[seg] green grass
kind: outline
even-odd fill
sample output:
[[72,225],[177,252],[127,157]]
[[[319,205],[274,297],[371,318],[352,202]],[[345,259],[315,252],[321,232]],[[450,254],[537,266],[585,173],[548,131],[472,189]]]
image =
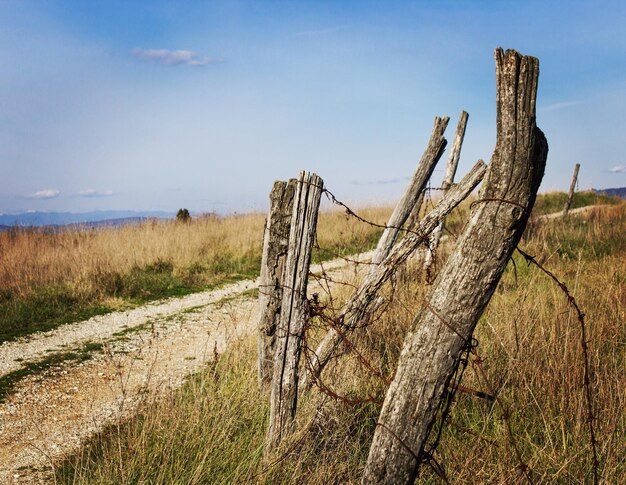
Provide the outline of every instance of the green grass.
[[524,237],[524,242],[540,236],[546,247],[552,248],[558,255],[572,259],[581,258],[585,259],[596,258],[626,253],[626,238],[624,234],[626,226],[626,211],[621,210],[616,212],[609,222],[605,220],[606,216],[598,211],[594,211],[582,217],[570,217],[557,219],[547,223],[539,223],[538,227],[529,228]]
[[[306,441],[300,441],[297,436],[286,444],[268,465],[261,462],[268,415],[267,395],[258,390],[255,362],[256,357],[255,342],[249,339],[231,347],[203,372],[189,379],[179,391],[147,404],[137,417],[110,427],[92,440],[78,455],[66,459],[56,470],[56,479],[59,483],[88,484],[130,483],[181,484],[204,483],[252,483],[277,484],[306,483],[307,470],[318,468],[316,483],[342,483],[357,474],[366,458],[378,411],[377,406],[371,404],[358,407],[333,406],[334,419],[331,423],[320,419],[309,423]],[[333,462],[320,476],[320,463]]]
[[0,298],[0,343],[37,332],[52,330],[63,324],[79,321],[121,309],[106,304],[107,298],[113,298],[123,301],[123,309],[133,308],[148,302],[170,297],[178,297],[200,291],[211,290],[226,284],[256,277],[259,271],[260,260],[245,258],[217,261],[200,270],[196,267],[185,273],[177,274],[171,263],[160,261],[142,268],[134,267],[128,274],[110,273],[97,275],[95,283],[99,290],[99,295],[88,298],[81,297],[70,284],[44,287],[23,298]]
[[101,303],[91,302],[85,302],[75,295],[70,287],[63,285],[39,288],[34,293],[25,298],[0,301],[0,343],[31,334],[35,332],[49,331],[63,324],[83,320],[112,311],[110,307]]

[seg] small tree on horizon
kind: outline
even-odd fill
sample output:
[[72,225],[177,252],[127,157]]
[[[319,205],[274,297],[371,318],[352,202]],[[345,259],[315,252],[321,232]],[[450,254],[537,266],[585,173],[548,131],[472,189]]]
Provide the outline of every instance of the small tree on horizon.
[[176,220],[179,222],[187,223],[191,220],[191,216],[187,208],[182,208],[180,209],[179,209],[176,215]]

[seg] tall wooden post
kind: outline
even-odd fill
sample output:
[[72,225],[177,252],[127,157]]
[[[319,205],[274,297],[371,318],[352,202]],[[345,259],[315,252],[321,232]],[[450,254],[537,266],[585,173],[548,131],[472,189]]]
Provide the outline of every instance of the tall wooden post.
[[576,186],[577,182],[577,179],[580,167],[580,163],[577,163],[574,168],[572,179],[569,190],[568,195],[563,211],[563,215],[566,216],[568,213],[571,207]]
[[299,365],[303,335],[308,318],[308,309],[306,295],[311,255],[315,236],[318,212],[323,185],[322,179],[314,173],[301,172],[297,182],[294,199],[284,280],[280,319],[277,330],[277,344],[274,359],[273,375],[270,400],[270,420],[265,446],[266,456],[278,446],[283,438],[293,432],[298,395]]
[[405,340],[394,379],[387,391],[371,447],[362,482],[366,484],[396,484],[413,483],[416,479],[426,442],[446,390],[459,363],[463,350],[467,349],[477,322],[489,301],[512,253],[524,230],[543,176],[547,154],[547,141],[535,124],[535,107],[539,64],[536,58],[521,55],[512,50],[496,49],[497,117],[497,142],[485,182],[465,229],[454,251],[440,272],[424,305],[417,315]]
[[[442,194],[444,196],[453,184],[460,157],[460,153],[464,138],[468,119],[468,112],[462,111],[460,115],[451,151],[447,163],[443,180],[441,184]],[[439,243],[445,224],[445,219],[440,222],[438,227],[431,234],[429,243],[429,247],[425,257],[424,268],[427,272],[431,268],[434,262],[434,256],[437,250]]]
[[274,352],[276,341],[276,330],[281,312],[284,270],[287,257],[291,221],[296,183],[296,179],[292,179],[288,182],[280,181],[275,181],[270,196],[270,208],[266,222],[263,243],[262,258],[259,291],[258,351],[258,374],[260,387],[268,389],[273,373]]

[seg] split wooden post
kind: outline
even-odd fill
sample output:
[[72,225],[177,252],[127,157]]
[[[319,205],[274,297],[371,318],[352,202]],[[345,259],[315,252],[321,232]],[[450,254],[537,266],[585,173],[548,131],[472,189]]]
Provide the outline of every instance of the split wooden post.
[[268,389],[273,375],[274,352],[276,343],[276,330],[280,316],[284,283],[283,276],[288,249],[290,229],[296,183],[296,179],[292,179],[288,182],[280,181],[275,181],[270,196],[270,207],[266,222],[263,243],[261,270],[259,288],[258,354],[258,370],[259,384],[262,389]]
[[524,230],[544,172],[547,155],[547,143],[543,134],[535,125],[535,107],[539,64],[536,58],[521,55],[512,50],[496,49],[497,117],[497,142],[484,185],[460,240],[435,281],[429,297],[417,315],[406,338],[394,378],[386,394],[362,480],[363,484],[396,484],[413,483],[417,476],[428,436],[449,383],[458,366],[462,353],[470,344],[474,328],[491,297],[510,257]]
[[[468,119],[468,112],[462,111],[460,115],[451,151],[447,163],[443,180],[441,184],[442,196],[444,196],[453,184],[459,161]],[[434,263],[435,259],[434,256],[436,253],[445,224],[445,218],[430,235],[429,245],[424,262],[424,269],[428,272]]]
[[289,239],[289,244],[284,275],[284,284],[280,318],[277,330],[277,338],[270,401],[270,420],[265,446],[266,456],[278,446],[283,438],[293,432],[298,395],[299,365],[303,335],[308,318],[307,286],[312,248],[314,243],[319,205],[323,188],[323,180],[314,173],[301,172],[296,185]]
[[402,197],[396,206],[379,241],[371,262],[375,265],[379,263],[388,255],[396,240],[400,231],[412,212],[419,209],[422,199],[421,195],[434,169],[445,149],[447,142],[443,136],[450,117],[435,117],[434,124],[430,139],[426,149]]
[[[353,294],[342,310],[338,320],[342,322],[342,328],[344,332],[352,331],[363,323],[376,309],[382,301],[377,296],[384,284],[388,281],[408,258],[421,246],[427,243],[429,235],[440,222],[444,218],[462,201],[468,196],[481,181],[487,169],[485,165],[481,159],[462,180],[459,184],[453,187],[438,203],[399,244],[395,246],[384,260],[370,271],[357,292]],[[303,389],[308,389],[320,375],[324,368],[335,354],[342,342],[342,338],[337,330],[331,328],[324,337],[315,352],[309,364],[310,370],[305,373],[302,384]]]
[[576,186],[577,182],[577,179],[580,167],[580,163],[577,163],[574,168],[572,179],[569,190],[567,199],[564,206],[563,210],[563,214],[565,217],[568,213],[571,207]]

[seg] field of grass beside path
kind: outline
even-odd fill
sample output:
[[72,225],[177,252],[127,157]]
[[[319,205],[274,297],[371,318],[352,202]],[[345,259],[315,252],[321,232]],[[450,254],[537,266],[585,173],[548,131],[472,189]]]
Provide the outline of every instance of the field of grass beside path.
[[[83,320],[95,315],[134,307],[149,301],[201,291],[244,279],[252,279],[259,276],[264,217],[261,213],[237,216],[196,218],[187,223],[172,221],[150,221],[140,225],[117,228],[53,230],[39,229],[16,229],[0,233],[0,343],[38,331],[50,330],[64,323]],[[339,211],[321,213],[319,223],[319,248],[313,258],[318,261],[354,253],[375,246],[381,230],[358,222]],[[390,213],[390,208],[359,210],[364,217],[383,224]]]
[[[264,214],[250,214],[230,217],[201,217],[186,223],[171,221],[150,221],[138,226],[115,228],[54,230],[40,229],[14,229],[0,234],[0,343],[35,332],[50,330],[64,323],[84,320],[96,315],[134,307],[149,301],[211,289],[224,284],[255,277],[259,274]],[[347,216],[341,210],[321,213],[319,224],[319,248],[314,252],[313,261],[317,262],[374,248],[381,231]],[[542,214],[561,210],[565,199],[565,193],[551,193],[538,197],[535,213]],[[619,203],[616,199],[589,192],[575,194],[573,208],[587,205]],[[379,224],[384,223],[391,211],[390,207],[358,210],[360,215]]]
[[[105,430],[56,469],[56,480],[69,484],[152,483],[241,483],[292,484],[359,483],[376,423],[387,381],[393,374],[406,331],[429,289],[427,283],[410,264],[387,290],[391,302],[365,331],[351,337],[360,357],[350,351],[323,374],[324,382],[333,392],[354,402],[334,399],[316,389],[300,398],[297,432],[265,466],[262,461],[263,440],[267,424],[268,396],[258,391],[256,375],[256,349],[253,337],[232,345],[216,362],[187,382],[182,389],[152,400],[136,417]],[[523,467],[534,483],[590,483],[592,466],[583,379],[580,327],[563,293],[550,279],[516,253],[476,330],[477,350],[471,357],[461,385],[497,397],[496,401],[477,397],[470,392],[458,392],[434,457],[442,467],[450,483],[524,483]],[[593,400],[594,423],[603,483],[619,483],[626,474],[626,390],[622,384],[626,373],[626,240],[626,205],[598,209],[579,216],[539,222],[528,229],[520,246],[557,275],[568,287],[585,313]],[[419,483],[441,483],[432,469],[424,465]],[[348,293],[334,293],[334,301],[341,301]]]

